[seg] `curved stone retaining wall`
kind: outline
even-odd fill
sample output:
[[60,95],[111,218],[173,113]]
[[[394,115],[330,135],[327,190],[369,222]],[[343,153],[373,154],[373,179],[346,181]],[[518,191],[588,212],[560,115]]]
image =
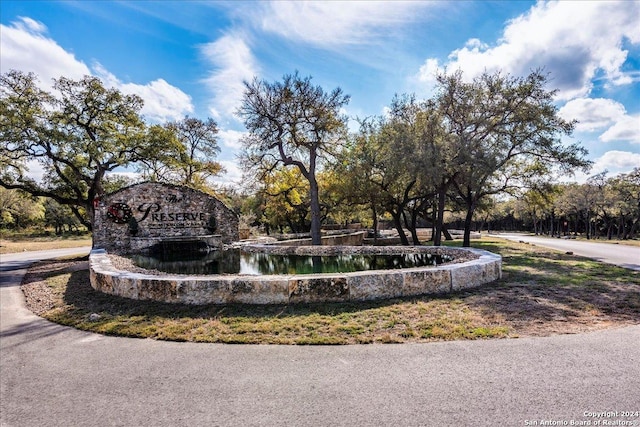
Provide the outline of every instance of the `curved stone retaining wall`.
[[[499,279],[501,275],[501,257],[490,252],[474,249],[430,248],[426,247],[376,248],[330,247],[314,247],[323,254],[342,252],[394,253],[412,251],[451,254],[467,261],[440,265],[435,267],[423,267],[394,270],[382,270],[329,274],[255,276],[249,275],[157,275],[119,270],[114,267],[106,251],[98,249],[90,253],[90,275],[92,287],[98,291],[133,299],[192,304],[216,304],[235,303],[258,304],[288,304],[298,303],[360,301],[443,293],[475,287]],[[292,252],[310,254],[308,248],[290,248]],[[269,249],[261,248],[253,250],[264,250],[270,252],[282,252],[283,247]]]

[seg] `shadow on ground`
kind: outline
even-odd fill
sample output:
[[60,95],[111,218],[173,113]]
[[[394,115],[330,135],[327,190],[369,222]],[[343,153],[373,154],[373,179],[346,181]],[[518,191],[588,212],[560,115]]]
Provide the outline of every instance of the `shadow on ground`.
[[534,335],[543,334],[545,327],[560,328],[562,323],[575,323],[576,328],[567,328],[567,332],[583,330],[578,326],[616,323],[627,324],[640,324],[640,272],[628,270],[584,258],[538,248],[531,250],[524,245],[505,248],[490,244],[480,245],[483,249],[503,254],[503,278],[497,282],[459,295],[471,306],[486,315],[492,314]]

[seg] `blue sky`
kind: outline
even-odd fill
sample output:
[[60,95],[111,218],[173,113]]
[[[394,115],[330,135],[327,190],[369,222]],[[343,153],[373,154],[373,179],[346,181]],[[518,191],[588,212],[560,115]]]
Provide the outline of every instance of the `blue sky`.
[[613,173],[627,172],[640,165],[640,1],[451,1],[371,2],[235,1],[213,2],[183,1],[1,1],[0,6],[0,73],[13,69],[37,72],[44,87],[61,75],[77,79],[88,73],[100,77],[107,85],[145,98],[144,115],[149,122],[163,122],[184,117],[213,118],[219,123],[221,152],[219,159],[228,171],[220,183],[235,182],[242,176],[235,159],[244,127],[234,114],[242,95],[242,82],[256,77],[273,81],[297,70],[328,90],[339,87],[352,98],[344,112],[353,118],[382,114],[395,93],[415,93],[419,98],[432,95],[435,71],[461,69],[468,80],[485,70],[500,70],[520,77],[541,66],[551,75],[551,89],[558,89],[557,104],[563,118],[580,120],[572,139],[586,146],[594,163],[593,175],[606,169]]

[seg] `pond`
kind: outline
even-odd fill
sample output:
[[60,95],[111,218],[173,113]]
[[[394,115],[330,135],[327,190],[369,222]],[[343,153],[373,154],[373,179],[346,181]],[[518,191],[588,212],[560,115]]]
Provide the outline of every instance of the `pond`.
[[256,253],[244,252],[238,249],[212,251],[204,256],[196,257],[185,257],[178,254],[171,256],[158,257],[142,255],[134,255],[130,257],[136,265],[143,268],[159,270],[167,273],[207,275],[216,274],[240,274],[263,275],[334,273],[342,273],[373,270],[385,270],[432,266],[453,260],[450,256],[425,253],[386,254],[349,254],[313,256],[309,255]]

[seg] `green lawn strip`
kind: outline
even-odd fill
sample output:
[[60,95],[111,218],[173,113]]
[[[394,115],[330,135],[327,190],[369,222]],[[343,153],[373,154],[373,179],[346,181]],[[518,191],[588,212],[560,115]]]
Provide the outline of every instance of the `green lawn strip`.
[[55,306],[41,315],[49,320],[89,331],[112,335],[195,342],[275,344],[323,344],[392,343],[466,339],[497,338],[526,335],[529,328],[543,326],[552,322],[571,322],[579,325],[594,322],[640,323],[640,275],[635,272],[530,245],[487,238],[474,242],[474,246],[502,254],[504,279],[472,290],[445,295],[360,303],[338,303],[268,306],[226,305],[193,306],[132,300],[98,293],[90,287],[87,269],[71,272],[53,266],[45,281],[55,296]]

